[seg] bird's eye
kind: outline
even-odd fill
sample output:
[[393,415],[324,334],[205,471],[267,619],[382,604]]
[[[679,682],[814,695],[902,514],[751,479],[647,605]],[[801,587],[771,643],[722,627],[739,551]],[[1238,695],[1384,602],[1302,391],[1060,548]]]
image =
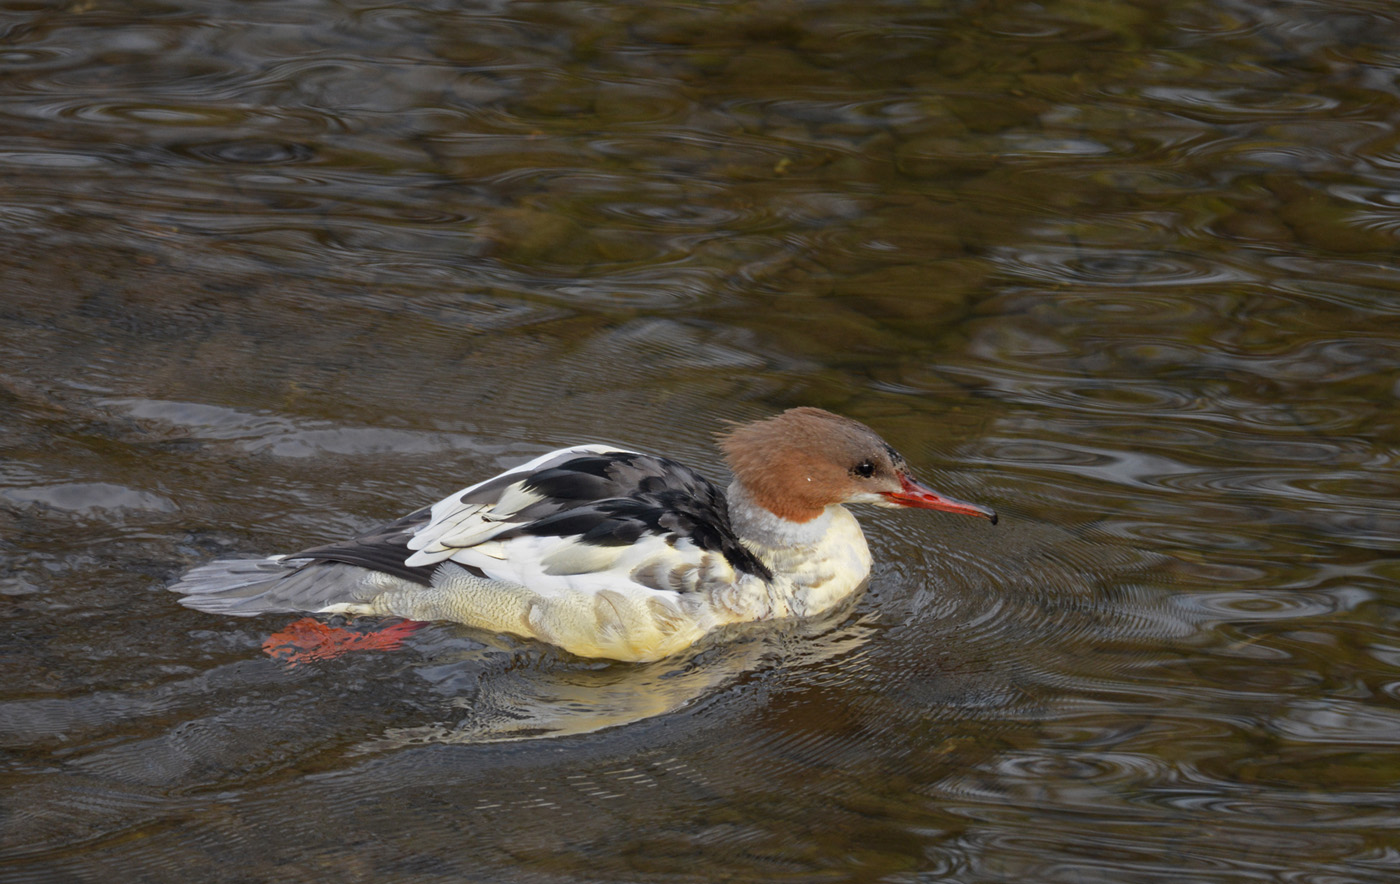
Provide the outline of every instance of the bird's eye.
[[869,460],[864,460],[851,469],[853,474],[862,478],[869,478],[874,474],[875,468],[873,463]]

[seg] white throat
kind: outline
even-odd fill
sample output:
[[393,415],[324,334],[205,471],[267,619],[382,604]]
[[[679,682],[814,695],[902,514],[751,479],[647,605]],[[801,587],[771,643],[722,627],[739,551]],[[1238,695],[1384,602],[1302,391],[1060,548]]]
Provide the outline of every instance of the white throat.
[[818,543],[827,535],[835,511],[842,509],[839,505],[828,506],[820,516],[806,522],[796,522],[782,518],[755,502],[741,483],[736,479],[729,486],[726,494],[730,523],[739,537],[772,549],[808,547]]

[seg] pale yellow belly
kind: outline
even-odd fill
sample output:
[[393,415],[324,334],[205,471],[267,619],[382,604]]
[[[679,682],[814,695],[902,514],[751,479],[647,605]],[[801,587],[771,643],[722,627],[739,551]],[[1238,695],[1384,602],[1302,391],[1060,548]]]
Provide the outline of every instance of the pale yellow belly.
[[546,596],[524,586],[477,577],[450,564],[436,575],[435,586],[403,586],[390,589],[364,604],[335,606],[334,612],[457,622],[488,631],[509,633],[550,643],[579,656],[635,662],[653,661],[684,650],[721,622],[700,598],[686,598],[673,593],[641,593],[562,591]]

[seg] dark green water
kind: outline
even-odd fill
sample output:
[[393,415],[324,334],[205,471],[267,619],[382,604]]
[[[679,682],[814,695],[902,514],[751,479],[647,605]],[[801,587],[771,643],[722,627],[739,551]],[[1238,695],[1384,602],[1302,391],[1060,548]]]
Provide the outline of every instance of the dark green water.
[[[0,2],[0,881],[1008,882],[1108,884],[1390,882],[1400,873],[1400,7],[1383,2],[533,3]],[[551,446],[601,440],[667,453],[723,477],[710,436],[721,424],[799,404],[825,406],[873,424],[939,489],[1001,510],[1000,527],[936,514],[861,513],[877,562],[869,591],[832,622],[744,632],[680,660],[638,667],[589,664],[537,646],[436,623],[389,650],[286,668],[261,648],[294,618],[223,619],[183,609],[163,587],[183,570],[221,554],[289,552],[369,528]]]

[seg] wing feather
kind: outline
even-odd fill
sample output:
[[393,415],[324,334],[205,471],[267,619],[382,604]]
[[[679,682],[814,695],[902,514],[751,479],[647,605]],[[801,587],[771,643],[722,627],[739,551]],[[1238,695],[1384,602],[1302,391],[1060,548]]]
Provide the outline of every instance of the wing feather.
[[526,587],[543,595],[633,589],[668,595],[693,591],[702,583],[733,582],[748,574],[770,580],[768,569],[732,534],[723,493],[693,470],[665,458],[599,445],[584,445],[550,452],[485,481],[462,489],[435,504],[359,538],[306,551],[287,558],[341,562],[384,571],[426,586],[441,565],[451,561],[487,578]]
[[582,445],[550,452],[492,478],[452,494],[432,506],[430,520],[409,539],[407,545],[413,552],[404,563],[410,567],[433,565],[452,558],[456,551],[488,541],[511,526],[511,519],[539,497],[523,487],[534,474],[582,455],[599,454],[613,450],[604,445]]

